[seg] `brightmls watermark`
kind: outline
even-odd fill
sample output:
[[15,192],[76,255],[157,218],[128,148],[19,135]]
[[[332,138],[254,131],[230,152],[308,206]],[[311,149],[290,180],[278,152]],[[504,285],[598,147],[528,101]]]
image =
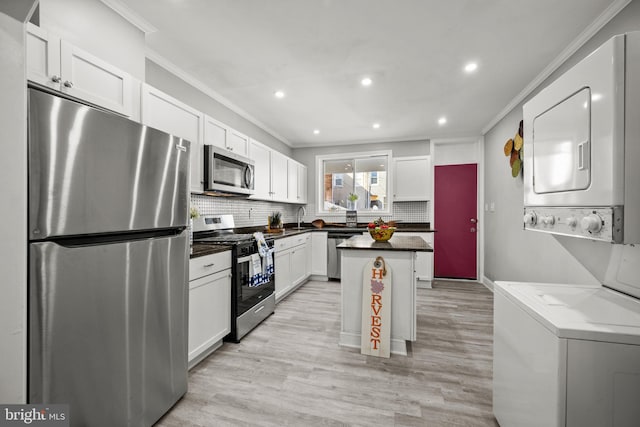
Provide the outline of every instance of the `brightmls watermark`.
[[0,404],[0,427],[30,426],[45,427],[69,427],[69,405],[65,404],[37,404],[15,405],[4,405]]

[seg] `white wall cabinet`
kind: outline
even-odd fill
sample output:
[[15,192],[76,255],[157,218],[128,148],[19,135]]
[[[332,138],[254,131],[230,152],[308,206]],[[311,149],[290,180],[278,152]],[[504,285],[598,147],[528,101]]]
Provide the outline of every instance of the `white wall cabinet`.
[[204,114],[181,102],[167,94],[147,84],[143,84],[142,91],[142,123],[185,139],[191,142],[190,159],[191,170],[190,177],[190,192],[202,193],[203,189],[203,132]]
[[430,156],[413,156],[411,157],[401,157],[393,159],[394,167],[394,179],[393,181],[394,191],[393,201],[425,201],[431,199],[432,178],[431,161]]
[[248,156],[249,138],[245,135],[237,131],[231,129],[227,136],[227,149],[239,155]]
[[233,152],[243,156],[248,156],[249,138],[233,129],[209,116],[205,115],[204,120],[204,145],[213,145]]
[[287,196],[288,174],[287,176],[288,167],[287,162],[289,158],[276,150],[271,150],[271,191],[272,200],[277,201],[287,201]]
[[287,168],[287,200],[292,203],[296,203],[303,204],[307,202],[307,167],[292,159],[288,159]]
[[256,141],[250,140],[249,157],[255,162],[254,181],[255,182],[254,193],[251,197],[252,199],[267,200],[271,200],[271,166],[270,161],[271,155],[271,149]]
[[289,237],[276,239],[274,244],[275,252],[274,260],[275,276],[276,302],[280,301],[294,290],[306,280],[310,277],[311,271],[309,252],[311,251],[311,235],[314,233],[305,233]]
[[133,79],[131,75],[61,39],[44,29],[28,23],[26,36],[27,54],[27,78],[34,82],[77,98],[129,117],[133,115]]
[[189,276],[189,317],[188,352],[189,368],[194,366],[222,345],[222,339],[230,332],[231,324],[231,251],[226,251],[221,253],[190,259]]
[[255,191],[251,198],[253,199],[277,201],[288,202],[288,157],[277,151],[273,150],[262,144],[254,140],[250,140],[249,149],[249,158],[255,161]]
[[307,204],[307,190],[308,170],[306,166],[298,163],[298,184],[297,188],[298,192],[298,203],[302,203]]

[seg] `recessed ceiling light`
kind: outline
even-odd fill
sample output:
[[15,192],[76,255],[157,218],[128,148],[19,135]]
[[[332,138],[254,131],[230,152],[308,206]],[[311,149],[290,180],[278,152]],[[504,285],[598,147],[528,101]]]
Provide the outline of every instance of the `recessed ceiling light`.
[[314,131],[313,129],[313,134],[317,135],[321,132],[320,131],[319,129],[315,129]]
[[447,121],[446,117],[442,117],[438,119],[438,123],[439,125],[443,125],[447,123]]
[[361,80],[361,84],[366,87],[366,86],[370,86],[372,83],[372,79],[368,77],[366,77]]
[[284,98],[285,94],[282,90],[279,90],[274,93],[274,96],[279,99]]
[[372,125],[373,129],[378,129],[380,128],[380,124],[379,123],[375,123]]
[[477,68],[478,67],[477,63],[473,62],[466,64],[464,68],[465,72],[470,73],[474,72]]

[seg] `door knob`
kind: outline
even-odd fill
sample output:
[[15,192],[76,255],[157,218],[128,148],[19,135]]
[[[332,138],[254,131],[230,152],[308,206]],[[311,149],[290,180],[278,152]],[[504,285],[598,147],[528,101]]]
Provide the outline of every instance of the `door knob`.
[[472,223],[477,223],[477,219],[475,218],[471,218],[470,221]]

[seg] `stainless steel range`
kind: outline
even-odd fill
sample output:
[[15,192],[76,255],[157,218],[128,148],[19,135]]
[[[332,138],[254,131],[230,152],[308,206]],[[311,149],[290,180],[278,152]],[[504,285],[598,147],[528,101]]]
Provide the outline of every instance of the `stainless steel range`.
[[265,239],[266,246],[264,246],[261,255],[259,246],[253,234],[234,233],[235,223],[232,215],[217,215],[215,216],[206,216],[195,219],[193,226],[195,243],[201,243],[227,245],[232,246],[232,280],[231,303],[231,333],[224,339],[228,341],[237,342],[275,311],[275,284],[273,262],[273,239]]

